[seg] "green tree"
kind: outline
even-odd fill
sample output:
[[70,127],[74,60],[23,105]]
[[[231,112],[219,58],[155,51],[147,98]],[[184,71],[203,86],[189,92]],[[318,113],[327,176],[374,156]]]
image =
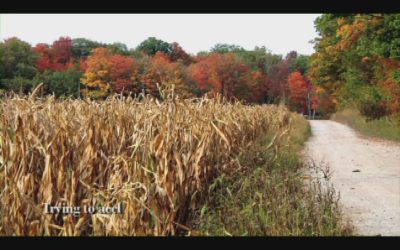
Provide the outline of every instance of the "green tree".
[[35,65],[38,57],[29,44],[15,37],[12,37],[0,43],[0,88],[13,91],[19,93],[26,93],[31,88],[32,84],[32,79],[35,75],[37,71]]
[[162,40],[160,40],[154,37],[149,37],[149,38],[142,42],[137,48],[138,50],[143,52],[151,56],[153,56],[159,51],[164,53],[168,55],[171,53],[172,49],[171,44]]
[[62,96],[66,97],[70,96],[75,97],[80,97],[80,80],[83,76],[83,72],[79,70],[78,64],[65,71],[55,71],[55,72],[47,70],[43,73],[36,76],[33,81],[35,85],[44,82],[44,94],[53,94],[58,97],[62,97]]
[[310,56],[306,55],[298,55],[292,62],[292,63],[290,66],[290,70],[291,72],[295,72],[297,71],[304,75],[307,73]]
[[116,43],[108,44],[106,47],[109,49],[112,54],[129,55],[130,53],[129,49],[128,49],[127,45],[119,42],[114,42]]
[[35,63],[37,59],[37,55],[34,52],[29,44],[15,37],[4,40],[6,41],[0,43],[0,56],[1,54],[0,63],[0,79],[11,79],[16,77],[20,77],[28,79],[32,79],[36,73]]
[[104,46],[104,44],[94,41],[84,38],[74,38],[72,42],[72,53],[74,57],[78,59],[80,58],[84,58],[88,57],[91,53],[93,49],[99,47]]
[[255,47],[254,50],[240,50],[236,52],[237,55],[244,59],[247,65],[253,70],[261,71],[265,74],[269,74],[272,68],[273,67],[278,64],[282,61],[282,56],[273,54],[263,46],[264,47]]
[[212,47],[210,51],[213,52],[222,53],[220,54],[228,53],[234,52],[233,53],[245,50],[240,46],[232,44],[221,44],[219,43]]
[[19,94],[25,93],[25,94],[29,92],[34,84],[33,80],[31,79],[24,78],[20,76],[16,76],[10,79],[1,79],[0,85],[0,89],[3,89],[7,91],[12,91],[16,93],[21,93]]

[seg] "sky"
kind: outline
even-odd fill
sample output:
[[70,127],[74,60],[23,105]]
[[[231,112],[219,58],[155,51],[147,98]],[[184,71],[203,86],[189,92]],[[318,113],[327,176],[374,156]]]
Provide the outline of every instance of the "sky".
[[314,52],[313,45],[309,42],[317,36],[313,22],[319,14],[0,14],[0,40],[15,36],[29,43],[33,46],[39,43],[46,43],[50,44],[61,36],[68,36],[72,38],[82,37],[104,43],[120,42],[124,43],[130,48],[134,48],[147,38],[153,36],[168,42],[178,42],[185,51],[194,54],[200,51],[206,51],[218,43],[225,43],[238,45],[246,49],[252,49],[256,46],[264,46],[276,54],[284,55],[295,49],[300,54],[310,55]]

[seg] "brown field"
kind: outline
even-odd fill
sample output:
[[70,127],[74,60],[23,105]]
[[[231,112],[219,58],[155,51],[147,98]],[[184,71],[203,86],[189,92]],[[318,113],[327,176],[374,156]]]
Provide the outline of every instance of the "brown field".
[[[114,96],[104,101],[80,100],[57,100],[52,97],[41,98],[13,96],[0,100],[1,157],[0,162],[0,235],[53,235],[57,236],[80,235],[175,235],[186,228],[185,223],[190,212],[197,209],[211,182],[223,171],[236,171],[240,166],[235,156],[259,137],[268,133],[276,134],[268,148],[274,148],[276,142],[287,139],[291,118],[286,108],[267,105],[248,106],[238,103],[229,103],[219,98],[209,99],[205,98],[181,100],[170,93],[161,101],[148,97],[141,99]],[[124,206],[122,214],[83,214],[79,216],[45,213],[45,203],[57,206],[65,205],[82,207],[88,205],[111,207],[120,203]]]

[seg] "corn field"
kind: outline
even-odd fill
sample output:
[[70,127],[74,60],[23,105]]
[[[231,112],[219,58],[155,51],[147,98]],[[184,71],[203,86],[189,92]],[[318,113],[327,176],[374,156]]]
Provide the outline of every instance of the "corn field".
[[[0,146],[1,150],[0,163],[0,234],[5,235],[50,236],[113,235],[119,236],[162,235],[177,235],[179,231],[186,229],[185,222],[189,212],[197,209],[210,184],[222,172],[237,168],[236,156],[258,137],[271,132],[276,134],[270,145],[274,149],[274,144],[290,126],[290,113],[283,107],[264,105],[249,106],[239,103],[226,102],[221,98],[210,98],[180,99],[169,91],[161,101],[151,97],[131,97],[113,96],[103,101],[88,100],[60,100],[50,97],[37,98],[33,95],[24,97],[13,96],[0,99]],[[78,207],[89,206],[112,207],[122,203],[123,212],[114,214],[96,213],[82,213],[78,216],[59,213],[51,214],[45,212],[45,205]]]

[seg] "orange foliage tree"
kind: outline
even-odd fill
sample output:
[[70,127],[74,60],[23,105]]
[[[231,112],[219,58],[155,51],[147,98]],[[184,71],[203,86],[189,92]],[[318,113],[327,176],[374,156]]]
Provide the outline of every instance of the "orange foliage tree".
[[309,116],[311,114],[312,94],[312,86],[309,80],[299,72],[296,71],[290,74],[288,78],[289,96],[289,107],[294,110],[298,112],[304,113],[308,112]]
[[249,101],[257,103],[262,103],[266,101],[266,99],[269,89],[269,82],[267,76],[264,72],[258,70],[253,72],[249,75],[249,77],[248,82],[252,93],[251,98]]
[[110,67],[109,61],[112,56],[108,49],[99,47],[93,50],[92,55],[88,57],[86,62],[87,66],[84,76],[81,80],[85,85],[87,87],[82,92],[84,95],[92,97],[105,97],[111,89],[110,80]]
[[198,84],[199,89],[209,91],[214,95],[218,93],[229,99],[234,98],[249,100],[251,93],[249,88],[248,77],[250,71],[249,67],[244,62],[244,61],[232,53],[221,54],[217,53],[212,53],[212,54],[201,59],[189,68],[189,77]]
[[157,83],[161,86],[173,86],[177,93],[181,95],[182,97],[186,97],[190,95],[188,88],[186,84],[186,77],[185,66],[178,62],[172,62],[168,56],[164,53],[159,51],[152,58],[148,58],[145,64],[145,69],[143,73],[140,78],[145,87],[147,93],[157,96],[159,95],[159,91],[157,88]]
[[140,87],[138,79],[138,67],[133,58],[125,56],[119,55],[113,55],[109,60],[109,71],[110,83],[113,91],[118,93],[122,92],[126,93],[133,92],[140,92]]
[[377,85],[381,90],[385,98],[384,103],[388,110],[388,114],[400,114],[400,83],[399,79],[400,71],[400,63],[396,60],[385,58],[379,58],[379,66],[376,67],[377,75],[382,79],[378,81]]
[[136,87],[138,75],[137,74],[137,68],[133,58],[120,55],[112,55],[108,48],[97,48],[93,50],[93,54],[87,58],[86,65],[86,70],[84,76],[81,80],[85,84],[86,88],[83,92],[86,96],[97,97],[105,97],[110,92],[120,92],[122,91],[127,92],[132,91]]

